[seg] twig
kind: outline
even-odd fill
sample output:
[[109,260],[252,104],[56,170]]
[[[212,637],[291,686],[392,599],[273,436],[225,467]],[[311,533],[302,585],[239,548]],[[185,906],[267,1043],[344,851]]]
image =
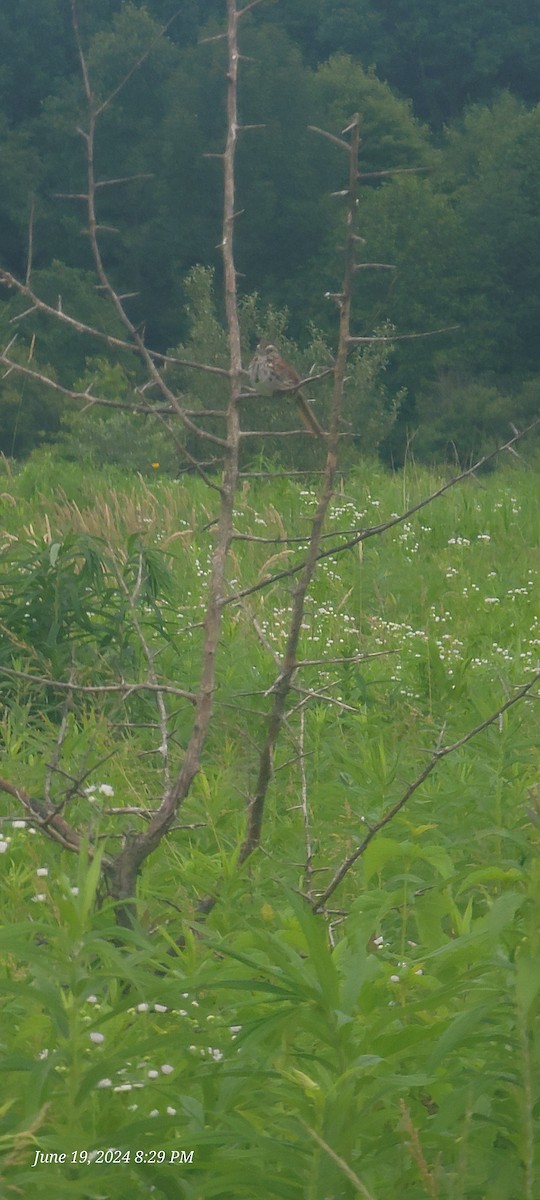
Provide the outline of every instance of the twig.
[[304,869],[304,886],[306,895],[311,898],[312,881],[313,849],[311,837],[310,816],[308,803],[307,780],[305,761],[305,708],[302,708],[300,714],[300,732],[299,736],[300,754],[299,758],[300,762],[301,802],[306,854]]
[[502,704],[497,710],[452,744],[437,747],[432,753],[428,763],[402,795],[370,829],[360,844],[342,863],[326,888],[311,905],[315,912],[321,911],[331,896],[356,862],[363,854],[373,839],[401,810],[442,760],[466,744],[487,728],[497,722],[504,712],[526,697],[540,679],[540,671],[537,671],[529,682],[517,690],[516,694]]
[[[318,562],[353,548],[372,537],[382,534],[407,520],[413,515],[432,503],[465,479],[474,475],[487,463],[503,452],[508,450],[516,443],[540,425],[540,416],[502,445],[501,445],[488,454],[481,457],[474,465],[455,476],[435,491],[396,517],[378,525],[360,531],[345,542],[319,552],[317,556]],[[236,602],[240,599],[259,591],[281,580],[301,573],[305,568],[306,559],[299,563],[267,577],[250,586],[229,595],[224,602],[228,605]]]
[[68,823],[63,817],[53,811],[49,812],[46,806],[31,797],[24,789],[16,787],[7,780],[0,778],[0,790],[12,795],[19,801],[28,817],[44,830],[52,839],[73,852],[78,853],[80,849],[80,836]]
[[459,325],[455,324],[448,326],[426,331],[403,334],[379,335],[353,336],[349,337],[348,341],[350,345],[359,344],[385,343],[429,337],[459,329]]
[[29,285],[32,271],[33,259],[33,242],[34,228],[35,206],[35,196],[32,195],[31,200],[29,217],[28,232],[27,266],[26,270],[25,283],[27,287]]
[[[9,289],[14,289],[31,301],[31,307],[25,313],[17,314],[12,320],[19,320],[36,310],[68,325],[77,332],[86,334],[103,341],[113,348],[121,349],[136,353],[138,348],[132,342],[107,333],[99,328],[89,325],[46,303],[28,286],[20,281],[11,273],[4,269],[0,269],[0,284]],[[155,361],[167,365],[174,365],[214,374],[227,379],[229,375],[228,369],[177,357],[172,355],[149,349],[148,352]],[[81,193],[77,198],[87,200],[87,193]],[[95,182],[96,189],[100,186],[99,182]]]
[[72,691],[70,685],[72,681],[73,673],[73,668],[72,666],[65,702],[63,708],[62,718],[51,762],[47,764],[47,771],[44,783],[44,794],[46,803],[50,807],[52,803],[50,791],[51,791],[52,776],[59,762],[63,744],[67,735],[68,719],[68,715],[71,709],[72,699]]
[[342,1171],[357,1189],[364,1200],[375,1200],[375,1198],[352,1169],[315,1130],[302,1121],[301,1122],[302,1126],[326,1154],[339,1166]]
[[126,681],[118,684],[104,685],[87,685],[77,684],[71,680],[67,682],[36,675],[20,671],[0,665],[0,673],[55,689],[66,689],[70,691],[92,694],[120,693],[125,701],[131,694],[141,691],[154,691],[159,690],[168,694],[175,695],[195,703],[196,694],[161,682],[155,683],[147,681],[137,683]]

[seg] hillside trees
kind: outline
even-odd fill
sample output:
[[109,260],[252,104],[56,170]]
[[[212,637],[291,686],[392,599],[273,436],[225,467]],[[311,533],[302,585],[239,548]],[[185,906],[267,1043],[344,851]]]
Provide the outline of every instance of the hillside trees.
[[[408,390],[401,423],[386,451],[401,459],[406,433],[430,419],[429,391],[436,392],[441,374],[499,389],[501,397],[517,396],[539,370],[536,330],[536,110],[503,95],[490,107],[478,106],[434,141],[429,129],[413,118],[410,101],[398,98],[381,78],[384,48],[425,37],[436,19],[443,38],[445,14],[417,7],[415,15],[377,10],[385,31],[382,44],[370,58],[339,34],[341,25],[369,44],[370,14],[365,4],[326,8],[294,4],[255,7],[245,21],[246,64],[240,83],[240,107],[266,128],[238,149],[238,182],[245,210],[238,227],[237,250],[242,292],[256,292],[263,272],[266,301],[289,314],[289,333],[306,349],[312,322],[330,338],[335,334],[334,311],[323,295],[337,286],[335,248],[339,241],[328,156],[306,128],[309,123],[332,128],[354,110],[361,110],[364,171],[413,166],[425,168],[423,175],[372,178],[364,192],[366,255],[395,263],[396,272],[370,279],[361,296],[358,332],[368,332],[388,319],[404,331],[428,325],[436,312],[438,324],[460,323],[462,333],[443,347],[427,342],[398,346],[388,373],[393,391]],[[127,187],[102,189],[100,217],[110,228],[102,245],[112,279],[132,294],[129,308],[135,322],[144,322],[153,345],[164,351],[189,334],[184,280],[199,262],[221,271],[214,238],[219,215],[218,166],[208,155],[219,152],[215,115],[220,102],[220,43],[208,41],[195,48],[197,29],[203,39],[215,35],[219,6],[152,4],[147,7],[103,1],[81,17],[97,94],[105,94],[140,55],[145,58],[100,123],[98,151],[104,175],[138,177]],[[37,14],[32,0],[26,0],[15,21],[4,13],[3,125],[0,131],[5,176],[0,241],[6,267],[24,275],[29,217],[33,214],[33,267],[51,270],[53,262],[84,272],[91,268],[80,201],[63,201],[58,195],[84,191],[84,166],[79,152],[80,88],[64,6],[53,0]],[[24,98],[17,99],[22,72],[11,74],[23,51],[22,30],[40,29],[45,16],[57,39],[46,39]],[[3,451],[24,454],[41,438],[46,424],[28,407],[25,437],[13,438],[12,422],[4,421]],[[498,12],[491,35],[509,51],[527,21],[526,4],[511,20]],[[310,54],[315,22],[330,22],[324,53]],[[417,443],[423,454],[442,453],[441,429]],[[46,363],[48,351],[41,329],[33,347],[34,361]],[[467,6],[468,23],[484,20],[474,4]],[[47,438],[55,437],[60,407],[47,426]],[[0,309],[7,335],[14,312]],[[293,135],[297,152],[291,162],[287,143]],[[173,18],[162,38],[160,22]],[[523,36],[531,55],[536,42]],[[29,345],[35,329],[27,322]]]
[[312,4],[302,0],[290,0],[284,13],[278,9],[260,14],[259,20],[280,22],[300,47],[307,63],[319,62],[338,50],[353,55],[367,68],[375,65],[379,76],[403,96],[412,99],[416,114],[436,128],[455,118],[471,103],[490,100],[500,89],[506,88],[530,104],[538,101],[538,69],[540,58],[540,33],[537,7],[533,0],[521,0],[510,7],[504,0],[495,0],[488,9],[480,0],[463,0],[450,6],[442,0],[421,0],[413,5],[397,0],[318,0]]
[[463,234],[461,254],[456,267],[467,299],[468,327],[465,331],[464,356],[482,370],[509,377],[515,371],[533,372],[537,367],[537,331],[540,318],[539,302],[540,218],[540,105],[529,110],[508,94],[503,94],[492,106],[471,108],[461,125],[448,131],[445,156],[440,162],[441,184],[460,222]]

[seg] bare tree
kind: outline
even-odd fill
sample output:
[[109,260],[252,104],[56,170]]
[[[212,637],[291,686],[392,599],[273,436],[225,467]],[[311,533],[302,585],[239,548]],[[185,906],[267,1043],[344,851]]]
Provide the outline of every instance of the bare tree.
[[[303,716],[313,699],[333,703],[326,684],[307,689],[301,682],[304,667],[338,665],[343,659],[302,660],[298,653],[307,600],[318,564],[388,530],[432,502],[479,468],[477,463],[395,518],[370,528],[328,532],[325,525],[335,488],[343,429],[341,420],[348,356],[355,346],[388,338],[355,335],[350,331],[354,276],[361,268],[388,269],[390,264],[356,262],[358,193],[363,178],[359,167],[360,115],[355,114],[341,134],[315,129],[337,147],[348,163],[346,185],[336,194],[345,204],[345,245],[341,290],[334,296],[340,314],[328,427],[322,438],[318,500],[308,533],[300,537],[295,529],[276,539],[264,539],[235,530],[235,502],[240,476],[240,449],[244,439],[258,435],[241,428],[242,401],[248,394],[242,363],[234,248],[236,219],[235,164],[238,137],[251,127],[238,124],[239,29],[243,18],[262,0],[254,0],[238,9],[236,0],[226,0],[227,31],[221,36],[226,44],[227,133],[222,159],[224,184],[221,244],[229,354],[227,369],[153,351],[129,315],[125,299],[112,284],[102,251],[98,201],[102,188],[127,181],[96,177],[96,128],[139,62],[103,101],[96,97],[79,28],[76,0],[71,0],[72,19],[86,103],[86,125],[80,131],[86,157],[86,191],[72,197],[86,205],[88,235],[98,281],[124,331],[122,337],[95,329],[44,301],[32,286],[33,221],[30,227],[28,266],[24,282],[3,269],[0,282],[18,293],[28,304],[23,316],[37,312],[71,329],[102,341],[112,350],[132,351],[144,368],[146,381],[134,403],[110,400],[91,388],[77,392],[16,358],[11,341],[0,355],[5,370],[30,378],[71,401],[127,408],[165,423],[190,469],[195,470],[218,501],[217,517],[207,527],[214,543],[206,592],[197,687],[165,677],[138,611],[144,580],[144,555],[128,584],[111,551],[110,568],[129,614],[145,667],[145,678],[106,684],[81,683],[75,661],[65,681],[7,667],[1,668],[6,676],[27,681],[63,697],[62,717],[44,774],[43,795],[37,799],[8,779],[0,779],[0,789],[18,801],[24,812],[41,831],[68,851],[79,853],[85,831],[69,821],[69,803],[84,794],[88,771],[67,778],[61,764],[69,710],[76,695],[115,695],[125,704],[138,692],[154,698],[160,767],[155,773],[155,802],[150,810],[135,806],[105,810],[114,817],[141,817],[142,826],[122,833],[120,849],[115,853],[110,838],[101,864],[109,893],[118,903],[118,920],[126,924],[133,918],[138,876],[145,862],[177,824],[182,806],[201,767],[215,708],[216,671],[224,614],[231,605],[241,608],[249,597],[287,577],[294,582],[289,626],[283,655],[278,656],[267,643],[254,615],[247,610],[255,632],[276,664],[264,736],[257,752],[256,781],[248,800],[245,830],[236,854],[240,867],[260,845],[267,797],[273,776],[276,745],[295,712],[301,712],[299,759],[305,761]],[[315,890],[310,822],[305,772],[302,789],[302,807],[306,841],[305,892],[314,911],[321,911],[377,832],[393,819],[440,761],[498,719],[505,709],[531,695],[538,674],[453,745],[437,745],[428,763],[404,793],[360,840],[354,852],[346,856],[327,887]],[[227,571],[235,540],[303,545],[302,561],[279,570],[267,570],[256,584],[231,587]],[[227,409],[192,411],[166,374],[170,366],[216,374],[228,389]],[[172,750],[170,705],[181,700],[193,709],[192,728],[180,762]],[[173,421],[198,438],[222,464],[219,476],[192,455],[171,428]],[[198,905],[201,913],[208,912],[217,900],[216,888]],[[209,432],[205,419],[222,420],[221,433]],[[510,450],[526,431],[516,432],[502,449]],[[158,399],[149,401],[145,390],[151,388]],[[395,336],[430,336],[437,331]],[[89,844],[93,855],[99,842]]]

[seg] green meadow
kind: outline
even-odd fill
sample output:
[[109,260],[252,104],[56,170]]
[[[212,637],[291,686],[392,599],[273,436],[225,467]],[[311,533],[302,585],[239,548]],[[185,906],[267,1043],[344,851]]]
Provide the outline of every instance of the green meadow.
[[[540,505],[536,472],[520,463],[468,478],[413,515],[341,552],[348,535],[389,523],[440,488],[451,474],[409,464],[397,474],[363,463],[339,478],[303,623],[301,657],[273,767],[260,848],[239,870],[237,860],[290,616],[292,593],[316,501],[317,480],[246,478],[237,499],[211,729],[199,773],[175,823],[141,873],[137,922],[119,928],[96,858],[60,847],[31,825],[14,794],[1,793],[0,889],[1,1195],[119,1200],[129,1196],[221,1200],[274,1197],[280,1200],[535,1200],[539,1193],[540,799],[538,776],[538,687],[438,762],[415,788],[433,754],[466,738],[532,679],[540,658]],[[137,622],[163,683],[190,694],[198,688],[204,611],[218,497],[199,479],[84,469],[41,451],[22,468],[2,475],[1,684],[2,777],[34,798],[66,796],[66,780],[82,780],[61,811],[106,853],[143,826],[163,789],[158,706],[151,691],[113,692],[114,682],[148,678]],[[167,697],[171,776],[179,770],[193,722],[193,704],[173,690]],[[409,788],[409,798],[374,835],[317,914],[310,903]],[[199,906],[209,894],[217,900],[204,919]]]

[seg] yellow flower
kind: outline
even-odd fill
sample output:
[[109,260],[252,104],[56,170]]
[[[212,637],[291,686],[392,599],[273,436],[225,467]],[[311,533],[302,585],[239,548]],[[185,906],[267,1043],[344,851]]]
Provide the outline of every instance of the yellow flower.
[[151,465],[153,469],[158,469],[160,465],[160,463],[158,462],[153,462]]

